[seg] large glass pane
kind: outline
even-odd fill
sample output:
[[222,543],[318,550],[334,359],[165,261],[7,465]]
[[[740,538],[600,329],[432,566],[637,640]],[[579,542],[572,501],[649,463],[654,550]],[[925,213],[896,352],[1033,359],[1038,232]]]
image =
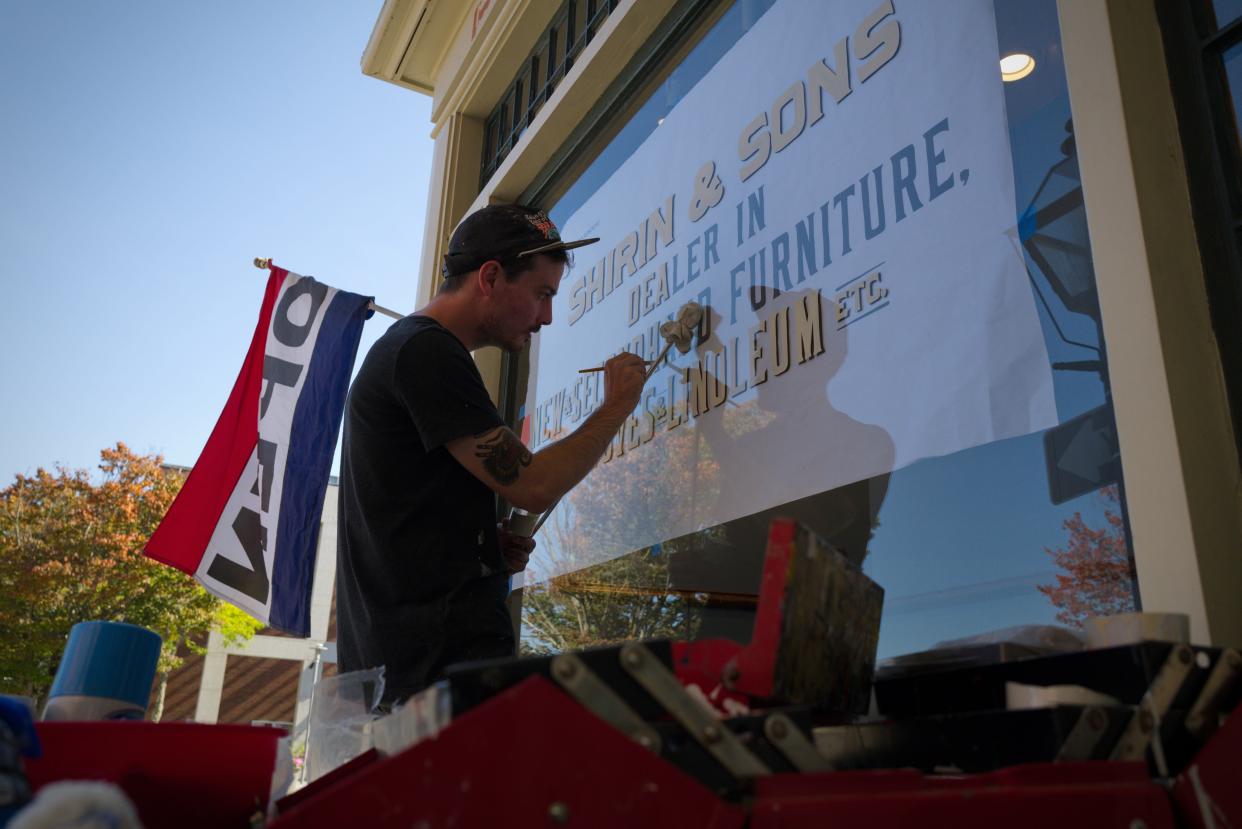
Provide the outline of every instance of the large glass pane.
[[1242,121],[1238,120],[1242,112],[1242,44],[1238,44],[1225,52],[1223,56],[1223,63],[1228,91],[1231,110],[1225,117],[1233,126],[1234,145],[1233,149],[1237,154],[1238,148],[1238,136],[1242,131]]
[[1222,29],[1242,15],[1242,0],[1212,0],[1212,5],[1214,10],[1217,26]]
[[[1085,616],[1137,607],[1107,374],[1054,0],[973,0],[885,13],[885,3],[848,0],[824,8],[805,0],[740,0],[728,7],[660,72],[586,168],[560,184],[549,212],[568,234],[603,236],[602,250],[582,249],[558,296],[554,323],[533,347],[524,429],[538,446],[566,433],[599,401],[600,388],[559,378],[625,347],[652,356],[661,343],[654,330],[693,298],[708,306],[709,332],[654,376],[638,422],[615,445],[609,461],[569,496],[542,531],[523,600],[523,647],[541,652],[651,635],[748,637],[769,519],[796,516],[856,561],[887,591],[879,655],[890,656],[930,647],[942,640],[1019,624],[1080,623]],[[627,199],[646,205],[623,230],[608,211]],[[1000,58],[1016,79],[1002,84]]]

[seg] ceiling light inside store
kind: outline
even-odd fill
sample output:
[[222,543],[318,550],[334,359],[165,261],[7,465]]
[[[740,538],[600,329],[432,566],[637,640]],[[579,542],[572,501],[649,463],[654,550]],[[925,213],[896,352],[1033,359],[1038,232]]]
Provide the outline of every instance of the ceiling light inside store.
[[1029,55],[1022,53],[1014,53],[1003,57],[1000,61],[1000,66],[1003,82],[1011,82],[1019,80],[1029,75],[1035,69],[1035,60]]

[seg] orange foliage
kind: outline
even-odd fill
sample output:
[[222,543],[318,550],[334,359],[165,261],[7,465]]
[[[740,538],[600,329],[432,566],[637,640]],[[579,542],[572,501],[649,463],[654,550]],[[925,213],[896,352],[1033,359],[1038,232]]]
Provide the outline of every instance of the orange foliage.
[[[1036,586],[1058,608],[1057,621],[1080,628],[1087,618],[1134,611],[1133,563],[1126,543],[1123,520],[1119,512],[1105,509],[1106,526],[1097,529],[1088,526],[1078,511],[1063,523],[1069,534],[1068,546],[1054,550],[1045,548],[1062,573],[1057,574],[1055,584]],[[1117,504],[1119,497],[1116,485],[1100,490],[1100,494],[1108,503]]]
[[190,576],[144,557],[141,551],[182,484],[181,472],[164,467],[159,455],[138,455],[121,443],[102,451],[97,483],[86,470],[40,469],[32,476],[20,475],[0,493],[0,690],[41,698],[49,687],[70,628],[79,621],[94,620],[124,621],[153,629],[165,639],[160,671],[165,672],[179,663],[178,651],[206,633],[219,611],[220,603],[198,586]]

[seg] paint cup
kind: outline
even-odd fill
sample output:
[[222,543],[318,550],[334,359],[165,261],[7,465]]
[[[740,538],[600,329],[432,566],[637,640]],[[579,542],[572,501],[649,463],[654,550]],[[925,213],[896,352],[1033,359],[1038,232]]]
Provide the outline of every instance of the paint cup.
[[510,512],[508,529],[511,534],[524,537],[531,537],[543,513],[531,513],[521,509],[515,508]]
[[125,623],[93,621],[77,624],[72,628],[44,710],[43,720],[79,720],[140,719],[144,717],[162,644],[161,637],[148,629]]

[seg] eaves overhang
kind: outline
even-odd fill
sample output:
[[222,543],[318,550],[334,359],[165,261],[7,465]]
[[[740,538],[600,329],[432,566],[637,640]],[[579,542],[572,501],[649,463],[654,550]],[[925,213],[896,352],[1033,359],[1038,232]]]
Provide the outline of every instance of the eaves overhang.
[[361,59],[361,67],[364,74],[429,95],[434,94],[434,81],[446,54],[464,20],[471,10],[471,4],[446,0],[385,0]]

